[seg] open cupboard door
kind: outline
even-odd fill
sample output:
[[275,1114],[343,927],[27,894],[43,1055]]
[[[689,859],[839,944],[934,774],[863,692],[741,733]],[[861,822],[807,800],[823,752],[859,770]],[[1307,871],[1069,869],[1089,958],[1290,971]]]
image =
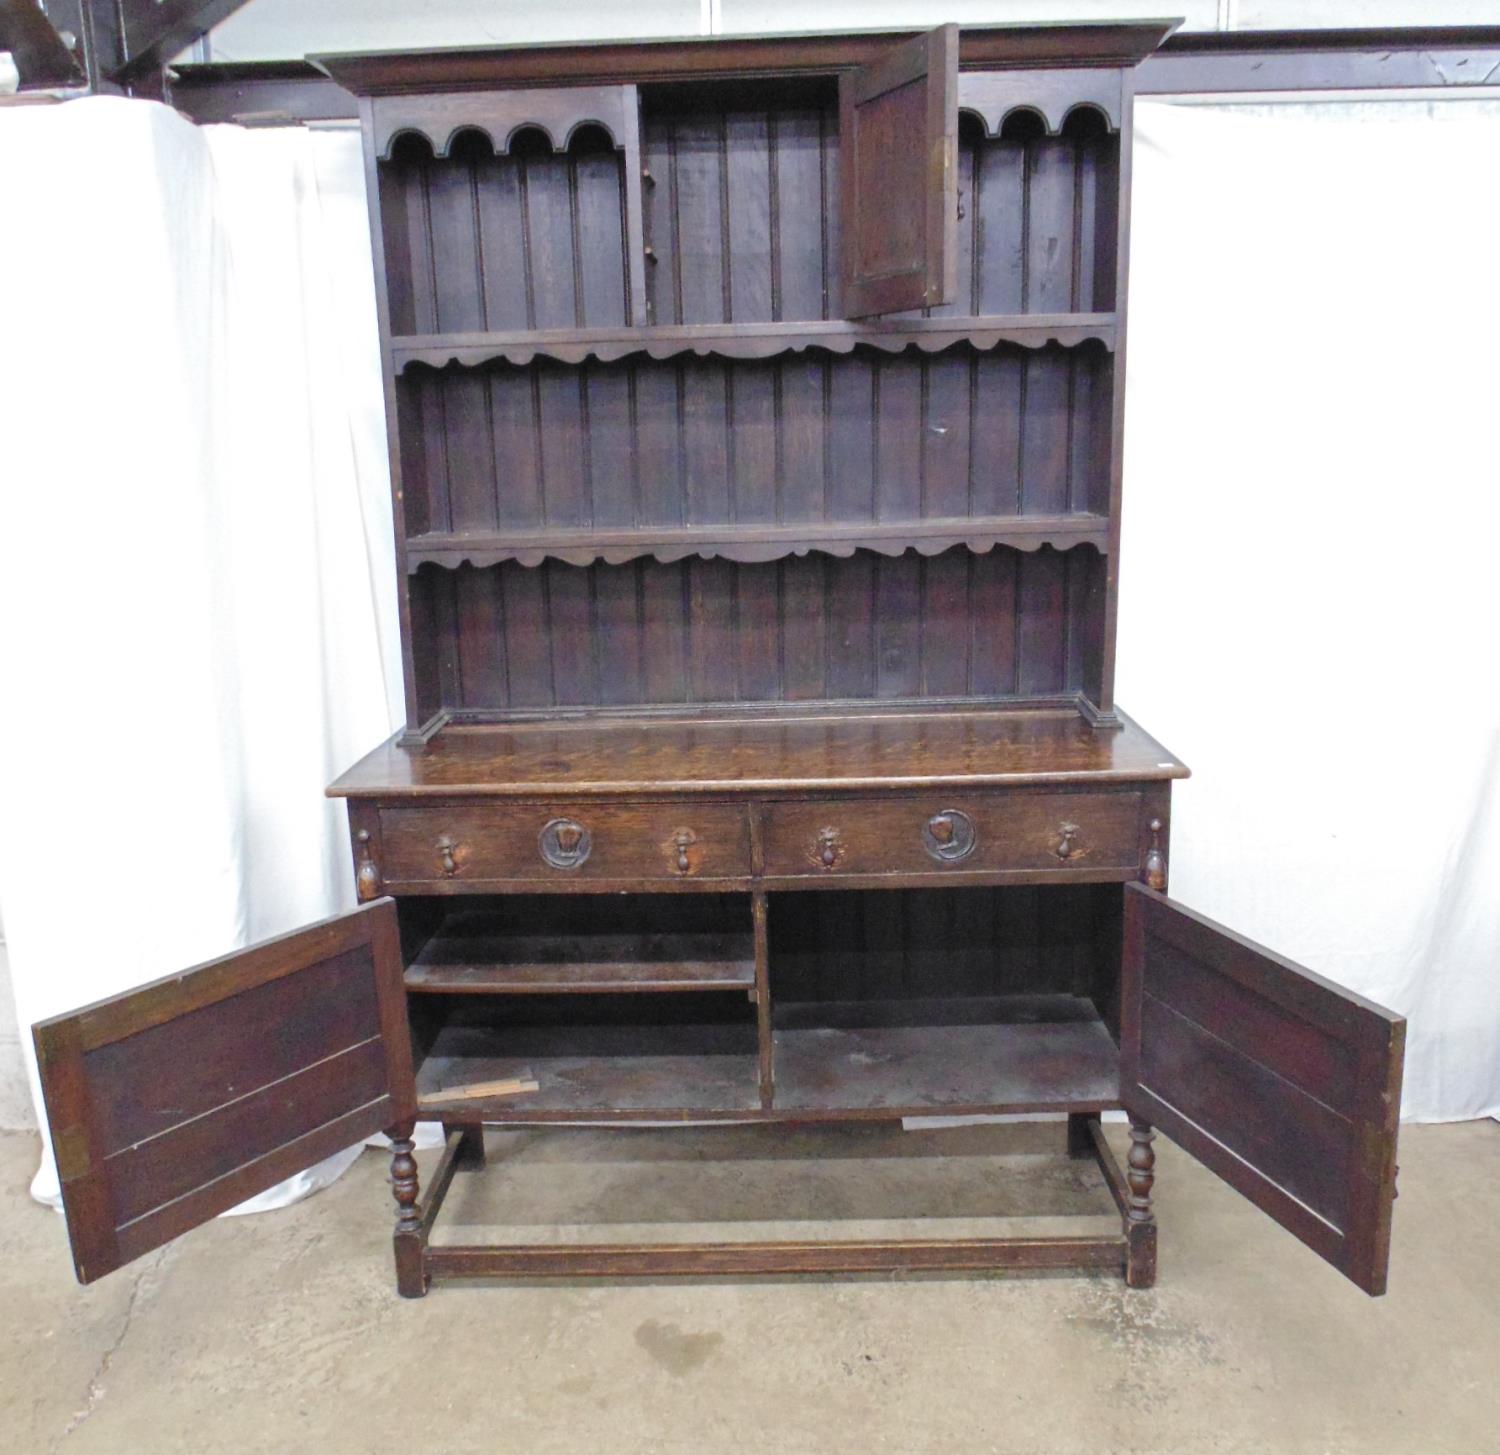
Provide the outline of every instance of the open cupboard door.
[[87,1284],[323,1158],[415,1114],[415,1092],[395,902],[385,899],[32,1027],[77,1277]]
[[951,300],[956,290],[958,26],[948,24],[895,47],[879,61],[839,76],[840,150],[844,314],[853,318],[940,305]]
[[1370,1294],[1385,1292],[1396,1166],[1396,1147],[1405,1032],[1405,1020],[1236,935],[1156,892],[1134,883],[1126,885],[1121,1051],[1123,1104],[1132,1115],[1154,1125]]

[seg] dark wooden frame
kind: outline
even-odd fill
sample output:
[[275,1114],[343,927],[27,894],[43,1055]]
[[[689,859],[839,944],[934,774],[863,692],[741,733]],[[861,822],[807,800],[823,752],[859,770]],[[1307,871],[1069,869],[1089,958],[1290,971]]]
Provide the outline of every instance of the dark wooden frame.
[[[1121,1026],[1122,1098],[1134,1115],[1147,1119],[1373,1296],[1385,1292],[1396,1178],[1396,1136],[1400,1105],[1405,1028],[1403,1019],[1139,884],[1126,887]],[[1266,1148],[1259,1128],[1240,1111],[1245,1086],[1275,1087],[1282,1106],[1275,1147]],[[1151,966],[1163,953],[1195,968],[1189,1005],[1158,983]],[[1333,1193],[1342,1215],[1327,1206],[1319,1172],[1341,1167]],[[1143,1007],[1149,1003],[1157,1023],[1143,1048]]]
[[[383,900],[35,1025],[33,1037],[78,1278],[88,1283],[372,1132],[405,1122],[414,1112],[412,1059],[394,903]],[[222,1078],[215,1064],[245,1056],[246,1014],[253,997],[350,960],[354,959],[303,1023],[286,1028],[278,1079],[245,1086]],[[125,1106],[161,1080],[177,1088],[182,1107]],[[360,1029],[340,1030],[350,994],[361,990],[369,1005]],[[239,1162],[249,1116],[257,1123],[261,1149]],[[210,1161],[216,1170],[204,1180],[197,1169]],[[145,1180],[134,1164],[144,1159],[151,1170]],[[121,1188],[141,1184],[127,1197]]]
[[[843,153],[840,179],[845,310],[854,319],[950,303],[956,289],[956,174],[959,26],[950,23],[896,48],[879,60],[839,76],[840,135]],[[863,257],[898,232],[909,233],[915,249],[907,256],[890,259],[879,273],[868,271]],[[882,112],[892,116],[879,145],[866,160],[864,132]],[[927,178],[927,186],[911,192],[887,185],[893,171]],[[920,124],[913,127],[900,99],[903,93],[918,96]]]
[[[418,1297],[433,1277],[1111,1266],[1144,1288],[1156,1273],[1153,1136],[1157,1125],[1371,1293],[1385,1286],[1403,1023],[1166,901],[1171,782],[1187,770],[1113,707],[1133,72],[1169,27],[1151,24],[844,35],[326,59],[327,72],[361,92],[390,429],[408,729],[344,775],[358,896],[381,905],[380,1031],[359,1043],[389,1053],[382,1093],[354,1109],[390,1132],[398,1291]],[[435,1248],[429,1234],[455,1173],[484,1165],[482,1124],[630,1119],[797,1123],[1031,1111],[1066,1113],[1068,1152],[1097,1158],[1122,1223],[1109,1237],[665,1247]],[[927,306],[910,317],[854,322],[838,267],[839,227],[880,223],[839,217],[837,87],[859,73],[932,74],[924,139],[939,163],[910,178],[914,216],[946,223],[955,169],[973,212],[956,251],[968,287],[933,304],[930,225],[919,249]],[[85,1278],[143,1249],[78,1143],[129,1097],[134,1061],[101,1065],[98,1102],[86,1097],[85,1013],[38,1031]],[[233,984],[326,947],[328,928],[119,1001],[114,1017],[203,1039],[203,975]],[[247,1191],[226,1132],[206,1191],[178,1156],[170,1234]],[[411,1133],[419,1110],[444,1118],[449,1140],[423,1206]],[[1097,1118],[1119,1106],[1131,1116],[1125,1167],[1111,1157]],[[333,994],[290,1018],[316,1029]],[[1234,1020],[1277,1031],[1243,1046]]]

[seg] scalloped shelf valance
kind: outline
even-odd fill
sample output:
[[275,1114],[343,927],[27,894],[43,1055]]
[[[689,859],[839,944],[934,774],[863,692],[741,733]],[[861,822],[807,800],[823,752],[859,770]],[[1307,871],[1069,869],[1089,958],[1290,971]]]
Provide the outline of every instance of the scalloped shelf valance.
[[1041,119],[1049,135],[1060,135],[1074,114],[1092,113],[1102,117],[1111,132],[1119,131],[1122,105],[1122,78],[1117,71],[1082,68],[1028,73],[1023,78],[1004,72],[965,72],[958,77],[958,109],[980,118],[988,137],[999,137],[1007,119],[1017,113],[1029,113]]
[[687,353],[738,359],[762,359],[815,347],[844,355],[863,345],[895,353],[914,347],[930,354],[963,342],[986,352],[1003,342],[1036,349],[1052,344],[1070,347],[1094,340],[1113,351],[1117,320],[1113,313],[1045,314],[912,319],[887,322],[820,320],[776,323],[689,325],[485,333],[462,333],[395,336],[391,341],[393,365],[398,375],[412,364],[473,366],[499,360],[523,367],[539,356],[574,365],[593,359],[607,363],[640,352],[659,360]]
[[1086,543],[1102,552],[1108,549],[1108,519],[1100,514],[1079,513],[1057,516],[1006,516],[828,523],[760,524],[723,524],[666,528],[559,528],[492,533],[469,532],[415,535],[406,541],[406,562],[409,573],[424,564],[483,567],[510,560],[532,567],[551,557],[582,567],[599,560],[611,565],[648,556],[668,564],[694,555],[752,564],[815,551],[845,558],[862,549],[896,557],[911,549],[929,557],[960,545],[981,554],[1003,545],[1030,552],[1049,545],[1061,550]]
[[394,142],[406,135],[424,137],[436,158],[448,157],[454,139],[463,132],[483,133],[498,155],[508,152],[514,135],[527,129],[544,132],[556,152],[566,151],[577,130],[590,125],[606,130],[617,149],[624,149],[637,136],[639,108],[635,86],[577,86],[533,89],[523,93],[483,93],[389,98],[374,102],[372,145],[377,159],[389,160]]

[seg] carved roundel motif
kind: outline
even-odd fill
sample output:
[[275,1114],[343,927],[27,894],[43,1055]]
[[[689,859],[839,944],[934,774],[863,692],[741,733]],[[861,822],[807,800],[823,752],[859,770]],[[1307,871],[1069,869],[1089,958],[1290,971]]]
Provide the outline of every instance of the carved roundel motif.
[[923,827],[923,839],[925,850],[935,859],[946,862],[962,860],[972,853],[977,843],[977,832],[972,818],[961,810],[945,809],[932,816]]
[[560,818],[551,820],[544,825],[539,836],[539,846],[542,857],[551,866],[561,869],[577,868],[586,861],[591,851],[592,841],[590,831],[581,824],[571,819]]

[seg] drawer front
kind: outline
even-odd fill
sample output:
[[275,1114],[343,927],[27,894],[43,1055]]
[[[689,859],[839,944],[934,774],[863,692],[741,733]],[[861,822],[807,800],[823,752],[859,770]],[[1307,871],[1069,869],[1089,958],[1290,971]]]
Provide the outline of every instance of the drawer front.
[[836,877],[852,875],[1067,870],[1133,870],[1139,863],[1141,795],[1134,791],[1064,794],[1017,791],[978,795],[926,795],[884,800],[851,799],[777,804],[768,807],[765,841],[765,872],[768,877]]
[[382,879],[386,885],[412,884],[451,885],[488,881],[567,882],[613,880],[680,881],[747,878],[750,871],[750,836],[746,812],[732,805],[662,804],[575,804],[520,804],[382,809],[381,818]]

